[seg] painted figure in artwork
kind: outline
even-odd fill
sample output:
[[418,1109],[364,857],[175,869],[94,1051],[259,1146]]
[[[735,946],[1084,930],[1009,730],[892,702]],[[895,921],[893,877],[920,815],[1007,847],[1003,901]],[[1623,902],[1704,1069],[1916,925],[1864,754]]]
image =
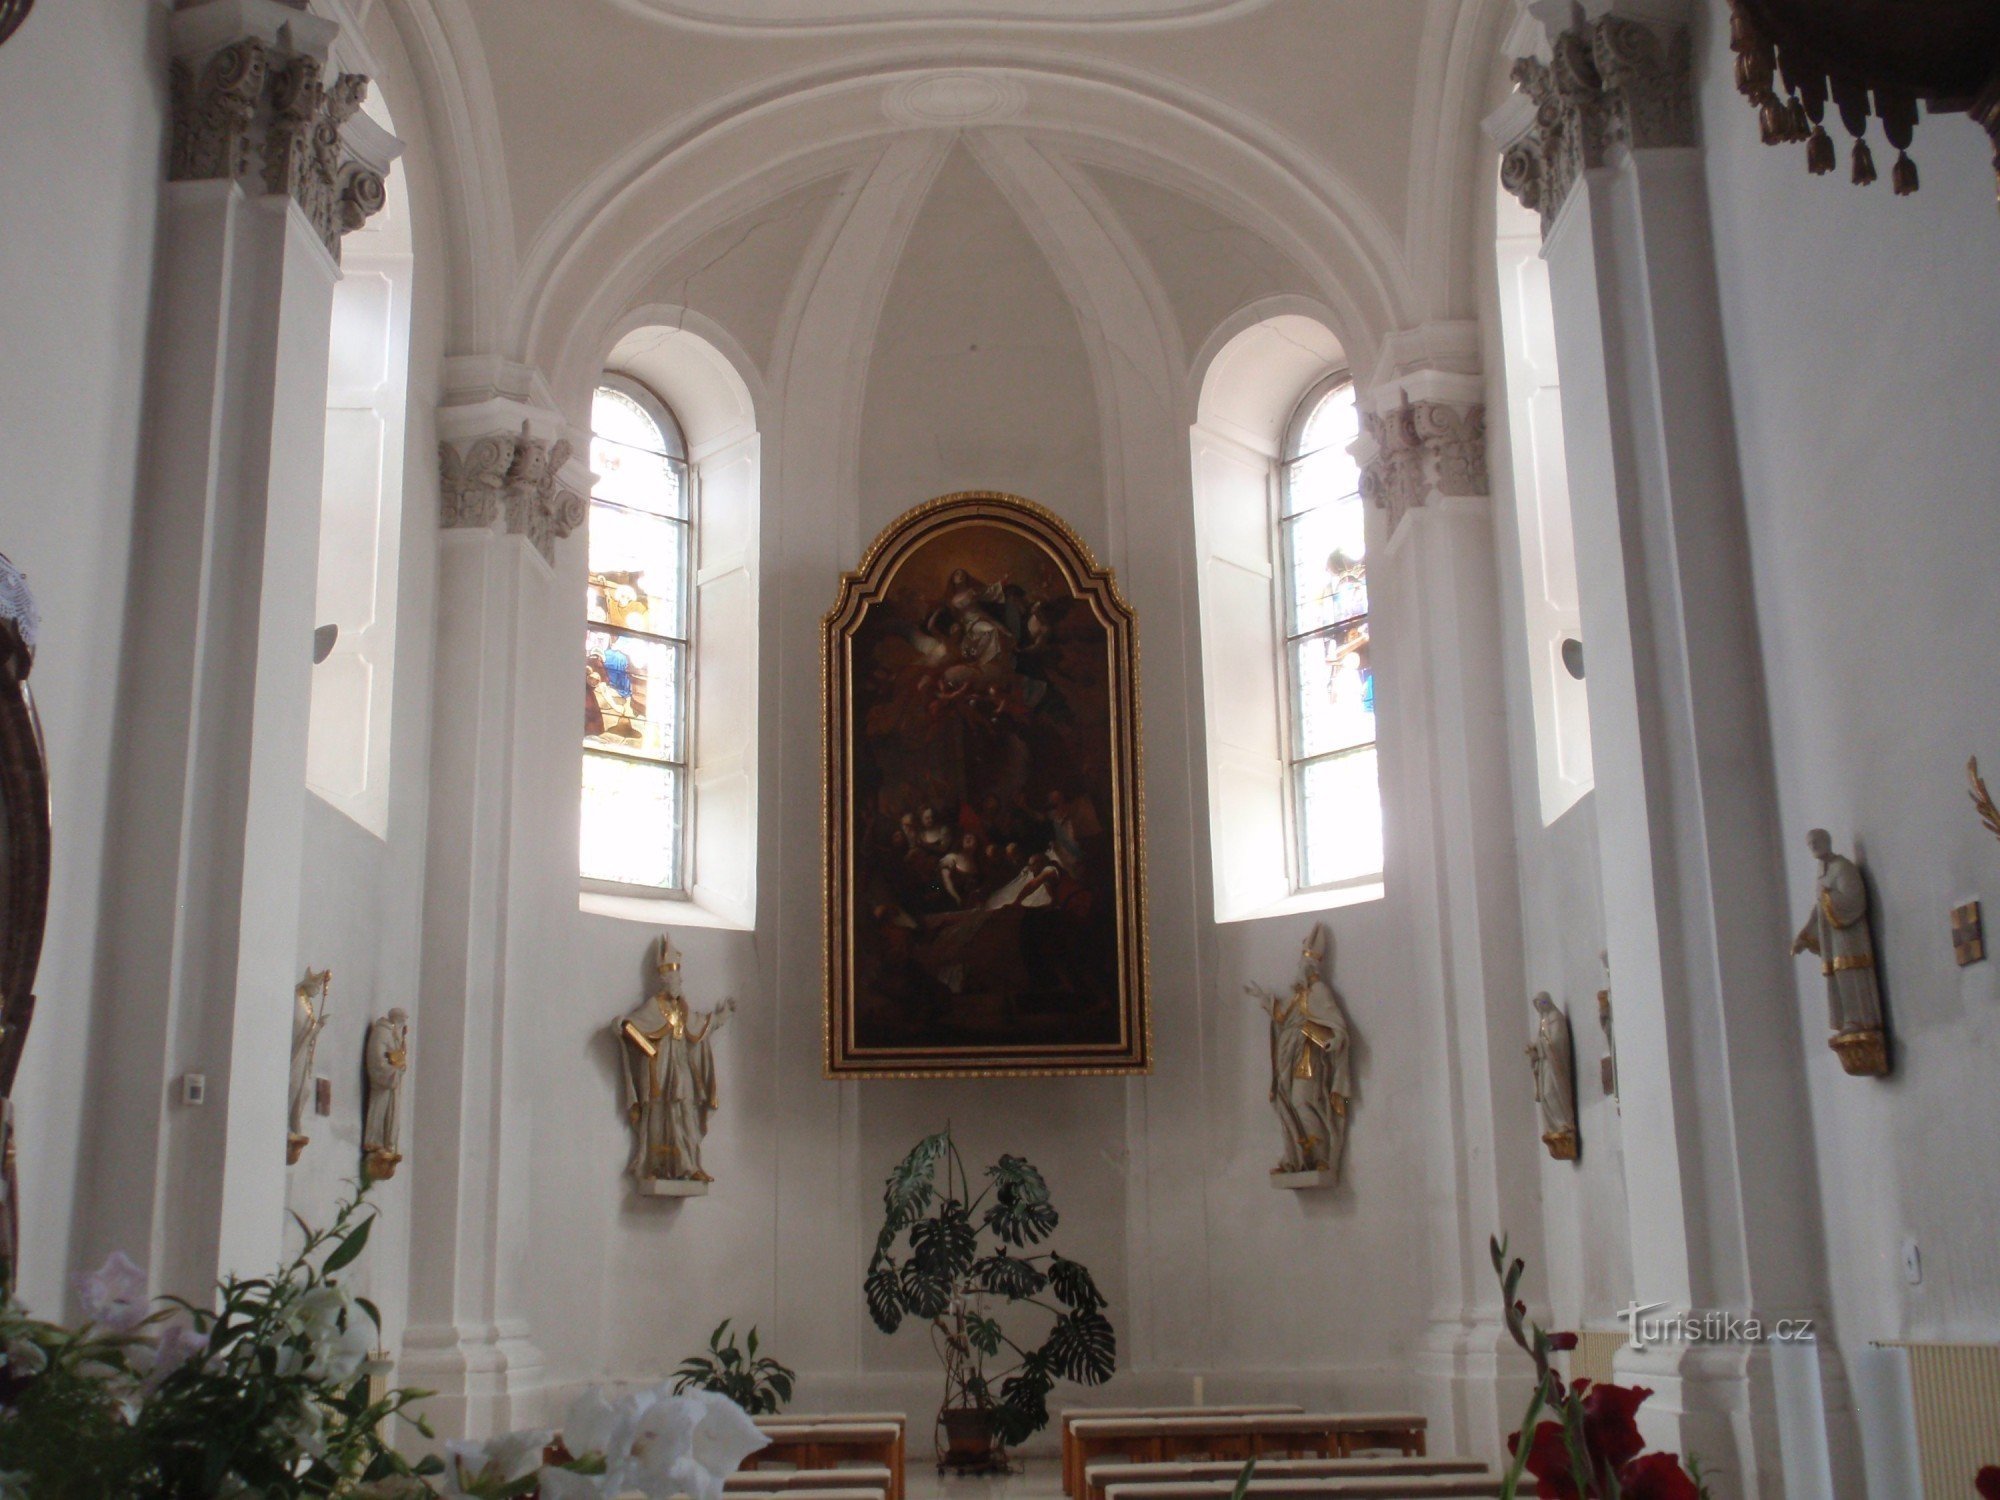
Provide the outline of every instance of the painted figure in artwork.
[[314,1086],[314,1063],[318,1039],[326,1023],[330,971],[314,971],[308,968],[304,979],[296,988],[290,1063],[288,1121],[287,1163],[295,1163],[310,1139],[304,1132],[304,1120],[311,1105]]
[[392,1177],[401,1159],[399,1151],[400,1090],[408,1067],[408,1021],[406,1011],[397,1007],[371,1024],[365,1050],[364,1069],[367,1088],[363,1136],[364,1170],[369,1181],[385,1180]]
[[647,1183],[706,1183],[714,1180],[702,1169],[701,1148],[718,1096],[712,1041],[736,1006],[731,998],[709,1013],[692,1013],[683,995],[680,975],[681,955],[664,933],[658,943],[656,966],[660,987],[640,1007],[617,1024],[616,1033],[622,1059],[627,1116],[636,1136],[629,1170],[644,1190]]
[[1338,1173],[1343,1152],[1351,1087],[1350,1030],[1337,996],[1325,976],[1330,938],[1324,925],[1316,926],[1302,949],[1298,975],[1288,996],[1280,996],[1253,984],[1244,987],[1270,1018],[1271,1100],[1284,1134],[1284,1155],[1274,1174]]
[[1537,1038],[1526,1050],[1531,1063],[1542,1126],[1542,1138],[1551,1156],[1558,1160],[1575,1160],[1579,1153],[1572,1039],[1568,1017],[1546,991],[1536,994],[1533,1003],[1538,1022]]
[[1820,865],[1813,908],[1791,947],[1794,956],[1808,951],[1819,956],[1827,990],[1831,1046],[1849,1074],[1865,1076],[1886,1074],[1889,1070],[1874,947],[1869,926],[1869,899],[1865,881],[1854,861],[1833,852],[1829,833],[1815,828],[1807,834],[1807,845]]

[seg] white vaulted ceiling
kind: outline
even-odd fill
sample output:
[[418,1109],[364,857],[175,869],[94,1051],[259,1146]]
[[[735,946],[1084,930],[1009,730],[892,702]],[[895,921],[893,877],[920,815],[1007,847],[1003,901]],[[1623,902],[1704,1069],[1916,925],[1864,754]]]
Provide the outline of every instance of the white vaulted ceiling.
[[482,139],[456,157],[480,156],[483,190],[462,207],[476,273],[457,290],[459,343],[490,342],[546,368],[590,369],[617,306],[735,304],[741,342],[768,361],[810,237],[895,140],[1017,138],[1067,174],[1170,313],[1186,357],[1253,291],[1306,295],[1325,305],[1357,353],[1391,330],[1467,311],[1451,270],[1465,225],[1452,222],[1492,84],[1472,60],[1515,0],[723,0],[565,0],[559,26],[543,0],[374,0],[411,35],[451,33],[450,52]]
[[1150,25],[1173,24],[1256,9],[1271,0],[968,0],[955,4],[940,4],[935,0],[615,0],[635,12],[678,21],[747,31],[762,28],[824,28],[947,23],[974,24]]

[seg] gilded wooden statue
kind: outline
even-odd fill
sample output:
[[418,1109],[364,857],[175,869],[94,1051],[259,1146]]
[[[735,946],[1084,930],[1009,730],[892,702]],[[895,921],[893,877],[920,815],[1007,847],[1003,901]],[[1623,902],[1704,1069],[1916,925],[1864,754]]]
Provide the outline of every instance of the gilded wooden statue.
[[732,998],[705,1014],[692,1012],[681,990],[681,955],[665,933],[658,941],[656,964],[659,987],[637,1010],[617,1022],[615,1032],[621,1056],[628,1122],[634,1131],[634,1150],[628,1167],[640,1193],[652,1196],[700,1196],[713,1179],[702,1167],[701,1150],[710,1119],[719,1102],[712,1042],[736,1006]]
[[[1244,987],[1270,1018],[1271,1099],[1284,1134],[1284,1156],[1271,1175],[1278,1186],[1329,1185],[1337,1182],[1344,1148],[1351,1091],[1350,1029],[1336,994],[1325,976],[1330,940],[1325,926],[1316,925],[1303,947],[1297,979],[1285,997],[1251,984]],[[1303,1177],[1317,1179],[1311,1185],[1291,1179]]]

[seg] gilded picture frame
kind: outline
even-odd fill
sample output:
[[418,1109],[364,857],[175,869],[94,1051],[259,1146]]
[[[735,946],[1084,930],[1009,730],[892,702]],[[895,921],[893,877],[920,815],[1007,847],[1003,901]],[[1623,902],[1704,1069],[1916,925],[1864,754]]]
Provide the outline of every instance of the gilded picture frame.
[[827,1077],[971,1077],[1146,1073],[1151,1061],[1136,615],[1086,544],[1054,513],[1018,496],[984,491],[947,495],[907,511],[877,538],[823,620],[825,969],[824,1062]]

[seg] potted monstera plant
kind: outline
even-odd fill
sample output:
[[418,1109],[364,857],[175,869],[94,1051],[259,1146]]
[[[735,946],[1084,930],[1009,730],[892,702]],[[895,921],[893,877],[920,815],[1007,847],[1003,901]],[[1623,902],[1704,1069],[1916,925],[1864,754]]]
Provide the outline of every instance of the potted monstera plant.
[[1005,1467],[1007,1446],[1019,1444],[1049,1422],[1046,1398],[1059,1378],[1095,1386],[1109,1380],[1116,1368],[1116,1340],[1103,1297],[1083,1264],[1038,1247],[1057,1229],[1059,1217],[1040,1172],[1024,1158],[1005,1154],[986,1170],[977,1191],[948,1129],[921,1140],[888,1177],[884,1195],[884,1222],[863,1284],[869,1312],[884,1333],[895,1334],[906,1318],[926,1324],[946,1381],[938,1418],[940,1466],[971,1473]]

